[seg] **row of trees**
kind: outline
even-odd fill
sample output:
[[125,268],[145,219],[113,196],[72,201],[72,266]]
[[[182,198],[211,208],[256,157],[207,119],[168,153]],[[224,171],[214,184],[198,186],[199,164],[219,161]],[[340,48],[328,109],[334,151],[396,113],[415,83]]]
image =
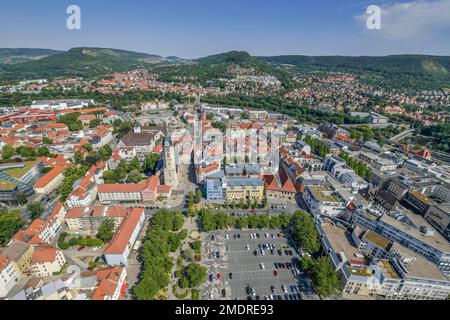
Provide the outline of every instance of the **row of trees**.
[[369,179],[372,175],[373,174],[371,170],[364,161],[355,159],[355,158],[348,156],[350,155],[344,152],[341,152],[340,157],[344,160],[346,161],[347,165],[353,169],[358,175],[364,178]]
[[313,138],[310,136],[306,136],[304,140],[311,148],[312,152],[317,155],[321,157],[325,157],[327,155],[331,153],[331,150],[324,142],[317,139]]
[[10,145],[5,145],[2,149],[2,159],[4,162],[9,161],[12,157],[16,156],[20,156],[22,158],[27,161],[34,161],[38,157],[46,156],[47,157],[54,157],[46,146],[41,146],[36,149],[30,147],[22,146],[15,148]]
[[203,208],[198,211],[200,219],[200,231],[204,232],[208,232],[216,230],[221,230],[230,228],[243,229],[248,228],[253,229],[258,228],[262,229],[267,228],[271,228],[275,229],[282,228],[287,228],[290,222],[291,216],[287,214],[273,215],[264,214],[260,215],[255,214],[246,216],[235,217],[228,214],[226,212],[218,211],[208,208]]
[[173,265],[173,261],[169,254],[175,248],[169,244],[169,239],[171,235],[180,230],[184,223],[184,217],[178,212],[173,212],[163,209],[156,212],[152,219],[150,228],[141,250],[139,258],[142,262],[143,268],[138,284],[134,289],[134,294],[138,300],[150,300],[155,299],[160,291],[168,286],[170,282],[170,275]]

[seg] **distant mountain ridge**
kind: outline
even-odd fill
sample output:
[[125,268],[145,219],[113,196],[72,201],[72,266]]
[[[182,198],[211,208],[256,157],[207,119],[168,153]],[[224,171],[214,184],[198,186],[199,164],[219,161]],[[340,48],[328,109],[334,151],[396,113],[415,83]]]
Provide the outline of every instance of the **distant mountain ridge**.
[[0,64],[13,64],[27,61],[46,57],[62,53],[63,51],[54,50],[50,49],[28,48],[0,48]]
[[[0,49],[0,80],[25,79],[40,77],[80,76],[87,77],[102,75],[113,72],[129,70],[141,66],[155,66],[163,79],[168,81],[182,77],[193,77],[199,79],[199,83],[204,83],[210,78],[214,79],[226,76],[228,67],[233,64],[254,69],[258,71],[276,76],[281,79],[284,84],[289,83],[288,75],[289,69],[300,73],[317,72],[347,72],[367,75],[372,81],[384,81],[390,85],[407,86],[413,86],[419,88],[450,87],[450,56],[412,55],[394,55],[378,57],[364,56],[359,57],[343,56],[315,56],[295,55],[273,56],[266,57],[260,56],[253,56],[244,51],[232,51],[191,60],[182,59],[174,56],[164,57],[159,55],[114,49],[81,47],[63,51],[40,49]],[[8,60],[8,64],[1,63]]]

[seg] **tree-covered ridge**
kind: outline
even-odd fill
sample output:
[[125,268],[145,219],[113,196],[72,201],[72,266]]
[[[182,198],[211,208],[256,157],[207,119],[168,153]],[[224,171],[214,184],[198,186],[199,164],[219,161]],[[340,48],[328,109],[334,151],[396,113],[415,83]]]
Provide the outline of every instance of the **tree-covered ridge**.
[[400,88],[404,87],[425,90],[441,88],[450,86],[450,56],[412,55],[393,55],[381,57],[375,57],[363,56],[359,57],[337,56],[318,56],[286,55],[287,56],[259,57],[260,60],[273,64],[280,65],[289,65],[299,72],[315,72],[319,71],[334,72],[348,72],[362,75],[364,80],[372,84],[383,84],[388,86]]
[[153,55],[122,50],[97,48],[74,48],[69,51],[50,56],[42,59],[24,62],[11,65],[0,66],[0,77],[4,79],[20,79],[39,78],[43,77],[48,78],[52,78],[62,76],[79,77],[87,77],[101,75],[113,72],[120,71],[130,70],[137,67],[157,62],[162,62],[163,58],[157,55]]
[[0,48],[0,64],[13,64],[46,57],[62,53],[62,51],[47,49],[22,48]]

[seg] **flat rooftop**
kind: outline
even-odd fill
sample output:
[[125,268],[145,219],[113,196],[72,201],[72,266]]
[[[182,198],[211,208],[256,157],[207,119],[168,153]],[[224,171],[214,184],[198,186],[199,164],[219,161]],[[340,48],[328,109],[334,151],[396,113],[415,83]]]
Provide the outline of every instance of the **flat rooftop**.
[[375,244],[381,248],[386,251],[389,249],[390,243],[388,240],[374,232],[370,230],[369,230],[365,233],[364,237]]
[[450,281],[439,269],[436,265],[422,256],[407,248],[397,243],[395,243],[392,248],[393,251],[397,251],[404,258],[411,260],[407,262],[403,262],[403,265],[406,266],[408,273],[407,275],[413,277],[433,279],[444,281]]
[[345,228],[339,227],[328,222],[322,223],[322,227],[327,236],[328,240],[336,253],[343,252],[348,260],[352,260],[357,259],[361,260],[359,251],[355,244],[354,244],[350,234]]
[[313,194],[316,199],[322,202],[340,202],[340,200],[337,196],[333,194],[333,190],[325,186],[321,185],[317,186],[308,186],[308,187]]
[[421,216],[408,211],[408,213],[402,212],[402,214],[405,214],[416,226],[421,227],[425,227],[431,230],[435,231],[433,235],[426,235],[421,232],[417,229],[402,222],[389,215],[385,214],[381,217],[381,221],[393,226],[398,229],[411,236],[418,239],[431,246],[443,252],[450,253],[450,243],[438,232]]

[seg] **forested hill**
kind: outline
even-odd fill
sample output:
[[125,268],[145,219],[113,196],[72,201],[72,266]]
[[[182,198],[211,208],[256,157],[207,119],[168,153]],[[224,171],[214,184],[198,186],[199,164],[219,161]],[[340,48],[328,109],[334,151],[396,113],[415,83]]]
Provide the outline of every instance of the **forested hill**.
[[450,87],[450,56],[410,55],[395,55],[379,57],[375,57],[363,56],[359,57],[337,56],[317,56],[287,55],[286,56],[258,57],[261,61],[276,65],[281,65],[287,68],[293,68],[300,72],[334,71],[364,74],[371,76],[374,81],[380,81],[385,80],[386,84],[400,87],[404,86],[413,87],[417,86],[417,89],[421,89],[446,87]]
[[62,51],[53,50],[49,49],[42,49],[20,48],[0,48],[0,64],[13,64],[42,58],[62,53]]
[[51,78],[61,76],[92,76],[131,69],[143,65],[150,65],[165,61],[165,59],[158,55],[134,52],[122,50],[98,48],[74,48],[70,50],[40,59],[9,65],[0,65],[0,78],[5,79],[26,79],[40,77],[47,77]]

